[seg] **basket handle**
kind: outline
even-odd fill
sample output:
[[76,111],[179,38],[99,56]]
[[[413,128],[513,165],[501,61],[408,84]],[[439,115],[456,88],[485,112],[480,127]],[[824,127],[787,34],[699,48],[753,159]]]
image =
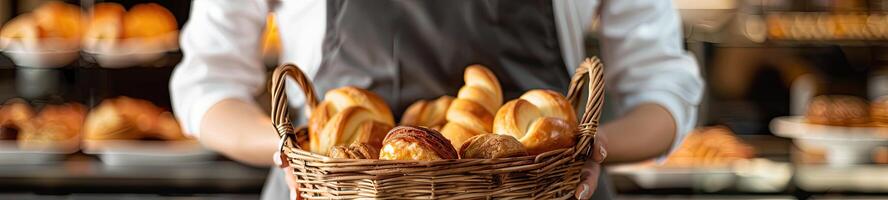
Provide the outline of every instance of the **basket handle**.
[[572,105],[578,105],[583,86],[588,80],[588,94],[582,116],[579,122],[579,131],[581,136],[576,147],[579,148],[576,153],[590,156],[591,146],[598,127],[604,100],[604,82],[603,65],[598,57],[586,58],[583,63],[576,69],[569,86],[567,97]]
[[[271,120],[282,140],[289,136],[295,137],[295,131],[290,121],[289,116],[288,102],[285,89],[286,77],[289,76],[293,77],[304,93],[306,100],[306,104],[310,111],[314,110],[318,104],[316,93],[312,84],[302,70],[297,66],[293,64],[284,64],[277,67],[274,71],[272,76],[272,80],[270,88],[271,102]],[[299,149],[298,144],[294,142],[293,144]]]

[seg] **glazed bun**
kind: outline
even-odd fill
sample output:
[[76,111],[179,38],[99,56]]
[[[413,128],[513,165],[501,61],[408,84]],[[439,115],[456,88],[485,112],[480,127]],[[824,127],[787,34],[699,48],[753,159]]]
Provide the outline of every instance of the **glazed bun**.
[[575,130],[577,126],[575,113],[568,100],[563,96],[557,92],[546,90],[532,90],[527,92],[519,98],[508,102],[498,111],[493,125],[494,133],[499,134],[512,136],[518,139],[527,149],[528,153],[533,155],[557,149],[565,148],[573,146],[575,142]]
[[415,102],[408,107],[402,116],[400,123],[400,125],[422,126],[431,128],[439,131],[443,125],[447,122],[446,117],[446,112],[453,100],[453,97],[449,96],[442,96],[434,100],[420,100]]
[[806,118],[809,123],[838,126],[856,126],[865,125],[870,122],[869,115],[869,107],[866,101],[858,97],[841,95],[824,95],[813,98],[808,107]]
[[18,16],[14,18],[5,24],[0,32],[0,36],[4,38],[16,39],[23,40],[35,41],[42,37],[42,31],[33,15],[26,13]]
[[173,32],[177,30],[177,23],[173,14],[165,8],[155,3],[147,3],[133,6],[124,16],[124,36],[127,38],[149,38]]
[[467,140],[460,149],[459,154],[461,159],[491,159],[496,158],[517,157],[529,155],[521,142],[511,136],[495,134],[480,134],[482,135],[477,135]]
[[99,3],[94,5],[90,13],[90,22],[87,30],[85,34],[85,38],[102,39],[119,39],[124,37],[124,16],[126,12],[125,8],[121,5],[116,3]]
[[438,132],[434,130],[422,127],[408,126],[398,126],[393,129],[387,134],[383,143],[383,147],[380,151],[379,159],[386,160],[415,160],[428,161],[446,159],[457,159],[458,155],[451,142]]
[[379,96],[369,91],[353,87],[342,87],[327,92],[322,102],[312,112],[308,122],[309,132],[309,148],[312,152],[324,155],[328,155],[330,148],[340,145],[348,145],[354,143],[365,143],[373,146],[380,147],[386,134],[394,124],[394,119],[389,108]]
[[473,136],[492,132],[494,115],[502,104],[502,90],[498,80],[490,70],[480,65],[473,65],[466,68],[464,75],[465,85],[459,90],[458,95],[449,106],[446,113],[446,118],[447,122],[441,130],[445,137],[451,141],[453,146],[461,146],[467,140]]

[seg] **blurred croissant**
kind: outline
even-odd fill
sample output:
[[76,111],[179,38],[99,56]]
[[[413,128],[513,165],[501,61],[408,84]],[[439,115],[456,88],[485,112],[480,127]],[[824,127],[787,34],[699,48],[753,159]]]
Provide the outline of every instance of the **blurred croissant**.
[[148,101],[126,97],[119,97],[117,98],[104,100],[101,104],[92,110],[87,117],[84,127],[84,133],[86,138],[95,140],[110,139],[142,139],[146,138],[170,140],[174,140],[185,139],[178,123],[171,114],[156,106],[152,103]]
[[466,68],[464,75],[465,85],[459,90],[458,95],[449,106],[446,113],[446,118],[447,122],[441,130],[442,135],[449,139],[454,147],[460,147],[466,141],[473,136],[492,132],[492,125],[494,118],[494,114],[502,104],[503,99],[502,90],[499,82],[493,73],[488,69],[480,65],[473,65]]
[[357,143],[364,143],[380,148],[385,135],[394,126],[394,119],[389,108],[379,96],[369,91],[353,87],[342,87],[327,92],[323,100],[311,114],[308,124],[309,128],[309,147],[311,152],[327,155],[330,149],[336,146]]
[[528,153],[532,155],[541,153],[557,149],[570,147],[574,145],[575,136],[574,132],[577,126],[576,115],[568,100],[560,94],[553,90],[530,90],[517,99],[508,102],[497,112],[493,127],[495,134],[510,135],[518,139],[527,149]]
[[410,105],[405,111],[400,122],[400,125],[422,126],[431,128],[439,131],[443,125],[447,122],[446,115],[447,110],[453,101],[453,97],[449,96],[442,96],[434,100],[419,100]]

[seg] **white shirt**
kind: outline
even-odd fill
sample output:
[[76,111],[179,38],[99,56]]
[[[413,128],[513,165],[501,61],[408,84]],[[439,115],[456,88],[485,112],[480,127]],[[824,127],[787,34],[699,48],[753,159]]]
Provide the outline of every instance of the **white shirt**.
[[[214,105],[224,99],[237,99],[247,102],[254,102],[254,96],[266,89],[266,70],[262,62],[260,49],[261,33],[265,25],[266,15],[271,12],[276,14],[282,44],[281,63],[295,63],[311,78],[317,73],[322,57],[322,43],[326,28],[326,1],[320,0],[278,1],[273,8],[268,0],[240,0],[236,1],[194,0],[190,17],[183,30],[180,43],[184,56],[182,61],[175,70],[171,79],[170,87],[174,111],[187,133],[198,138],[200,124],[206,112]],[[671,1],[657,0],[554,0],[553,4],[560,45],[568,72],[572,72],[583,58],[583,34],[589,28],[594,16],[600,16],[600,31],[596,32],[601,44],[602,59],[605,65],[606,91],[610,99],[607,103],[618,108],[618,112],[624,112],[642,103],[656,103],[666,108],[675,120],[678,136],[673,144],[673,148],[680,144],[685,135],[694,127],[697,115],[697,106],[701,100],[703,85],[696,60],[684,50],[680,18]],[[303,98],[297,87],[288,87],[288,95],[295,106],[302,105]]]

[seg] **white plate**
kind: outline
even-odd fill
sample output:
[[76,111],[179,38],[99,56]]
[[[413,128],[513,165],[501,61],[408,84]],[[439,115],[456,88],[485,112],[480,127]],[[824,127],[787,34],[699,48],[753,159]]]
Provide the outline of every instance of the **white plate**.
[[4,38],[0,38],[0,46],[2,46],[3,52],[6,56],[10,57],[17,66],[35,68],[58,68],[63,67],[75,61],[79,56],[79,43],[68,39],[50,38],[45,38],[37,40],[27,40]]
[[167,34],[147,39],[142,38],[120,39],[113,40],[103,39],[84,39],[84,46],[83,51],[92,57],[99,66],[106,68],[122,68],[135,66],[157,60],[162,57],[166,53],[178,49],[178,32],[172,32]]
[[54,142],[52,144],[42,145],[46,147],[23,149],[25,148],[19,148],[17,141],[11,140],[0,141],[0,165],[26,165],[52,163],[63,159],[68,154],[75,153],[78,149],[74,140],[70,141]]
[[801,188],[807,191],[818,192],[830,192],[847,191],[873,193],[883,193],[888,192],[888,165],[855,165],[838,167],[826,165],[797,165],[796,170],[795,183]]
[[211,161],[216,158],[216,154],[202,146],[199,142],[191,140],[179,141],[150,141],[128,140],[85,140],[84,145],[83,152],[87,154],[97,155],[104,164],[113,166],[132,165],[180,165],[203,164]]
[[662,167],[649,163],[644,164],[624,165],[607,168],[610,173],[619,174],[627,176],[635,182],[640,187],[646,189],[663,189],[686,188],[700,189],[706,192],[715,192],[724,190],[732,186],[737,178],[732,170],[728,167],[720,168],[678,168]]
[[776,135],[793,139],[799,147],[803,149],[818,148],[827,149],[826,159],[830,165],[840,166],[866,163],[870,161],[871,156],[869,155],[874,148],[888,144],[888,128],[882,127],[846,127],[812,124],[805,122],[805,118],[801,116],[787,116],[783,117],[778,117],[772,120],[770,126],[772,132]]
[[783,191],[789,182],[792,175],[792,167],[787,163],[779,163],[757,158],[735,162],[732,166],[718,167],[671,167],[659,166],[651,162],[638,164],[624,165],[608,168],[609,173],[625,175],[631,179],[640,187],[646,189],[669,189],[684,188],[697,189],[707,192],[718,192],[734,187],[739,191],[748,192],[776,192]]

